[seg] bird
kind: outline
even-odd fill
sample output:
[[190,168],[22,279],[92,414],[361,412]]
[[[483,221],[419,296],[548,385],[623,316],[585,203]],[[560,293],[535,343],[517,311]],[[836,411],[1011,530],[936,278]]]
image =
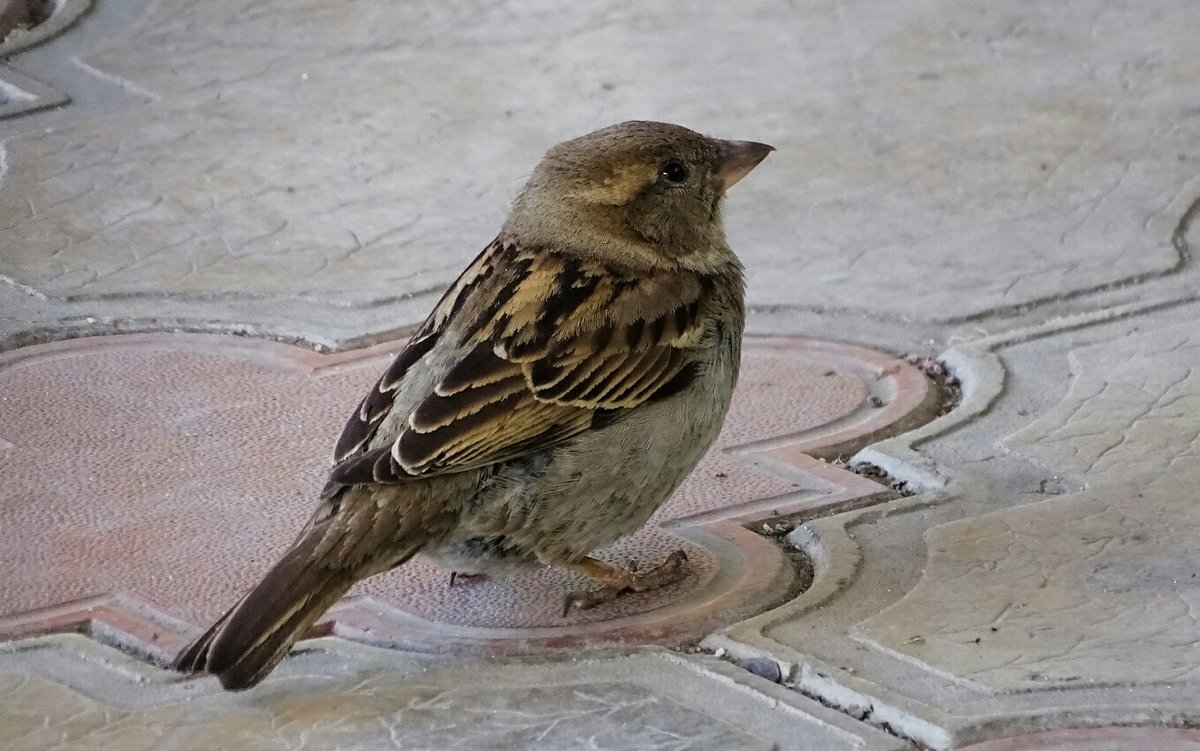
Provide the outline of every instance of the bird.
[[721,211],[724,194],[775,149],[763,143],[712,138],[676,124],[628,120],[550,147],[516,197],[498,235],[449,287],[427,318],[355,409],[335,444],[333,464],[314,513],[275,565],[245,596],[175,658],[173,669],[216,676],[226,690],[243,690],[260,683],[325,611],[357,581],[399,567],[419,553],[459,573],[478,574],[512,565],[559,566],[584,575],[597,586],[565,595],[563,614],[612,601],[625,592],[654,590],[687,577],[686,554],[680,549],[652,568],[618,567],[591,554],[644,525],[698,462],[720,431],[737,380],[744,323],[744,267],[726,240]]

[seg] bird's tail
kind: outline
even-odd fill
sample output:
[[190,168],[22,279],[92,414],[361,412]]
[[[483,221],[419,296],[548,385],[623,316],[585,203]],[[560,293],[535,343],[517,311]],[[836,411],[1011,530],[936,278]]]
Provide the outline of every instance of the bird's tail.
[[349,570],[325,566],[314,552],[321,535],[309,534],[301,537],[255,588],[179,655],[172,666],[175,670],[191,673],[200,672],[216,675],[226,690],[242,690],[256,685],[281,661],[296,640],[303,637],[318,618],[342,596],[358,578]]

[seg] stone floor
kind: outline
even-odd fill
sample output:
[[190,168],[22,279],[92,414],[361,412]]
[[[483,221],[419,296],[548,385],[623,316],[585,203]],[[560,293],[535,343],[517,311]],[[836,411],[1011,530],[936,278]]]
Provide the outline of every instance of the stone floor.
[[[915,749],[1133,751],[1200,749],[1200,270],[1200,58],[1194,53],[1200,6],[1187,0],[1074,3],[827,0],[651,5],[620,0],[338,4],[268,0],[58,0],[48,22],[0,40],[0,570],[0,747],[7,749]],[[523,176],[548,144],[632,116],[677,121],[716,135],[772,142],[779,150],[729,195],[727,231],[748,266],[750,318],[743,379],[719,443],[651,524],[604,555],[648,560],[675,546],[690,551],[690,576],[668,589],[561,619],[555,606],[572,581],[538,569],[447,587],[445,572],[423,562],[356,588],[262,687],[237,695],[158,667],[262,572],[312,506],[341,419],[457,271],[491,238]],[[941,370],[960,384],[959,396],[925,377]]]

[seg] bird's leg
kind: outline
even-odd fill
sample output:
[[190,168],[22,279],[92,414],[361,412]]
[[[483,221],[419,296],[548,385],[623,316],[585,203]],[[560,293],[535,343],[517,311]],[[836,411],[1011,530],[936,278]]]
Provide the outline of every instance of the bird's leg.
[[681,580],[687,574],[684,565],[688,557],[683,550],[675,550],[658,565],[640,572],[632,562],[627,570],[588,556],[576,563],[564,564],[568,567],[598,581],[601,586],[595,589],[570,593],[565,599],[563,613],[565,617],[573,608],[588,609],[613,600],[626,591],[640,592],[654,590]]
[[486,579],[487,575],[483,573],[472,573],[451,571],[449,577],[448,587],[454,587],[457,581],[461,581],[468,582],[478,580]]

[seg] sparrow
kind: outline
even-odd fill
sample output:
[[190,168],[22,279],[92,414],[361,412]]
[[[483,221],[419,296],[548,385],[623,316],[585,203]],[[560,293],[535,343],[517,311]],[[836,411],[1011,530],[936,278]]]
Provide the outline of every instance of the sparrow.
[[459,573],[479,573],[520,562],[565,567],[593,579],[596,588],[567,595],[563,612],[607,603],[626,591],[647,591],[678,581],[687,574],[682,550],[649,569],[621,568],[590,555],[642,526],[680,484],[718,435],[738,376],[744,317],[743,267],[727,242],[721,216],[722,196],[774,149],[763,143],[714,139],[674,124],[630,120],[551,147],[521,190],[499,234],[455,281],[355,410],[336,443],[333,465],[316,510],[286,552],[255,587],[175,659],[175,670],[214,674],[229,691],[259,684],[324,612],[359,580],[396,568],[420,552]]

